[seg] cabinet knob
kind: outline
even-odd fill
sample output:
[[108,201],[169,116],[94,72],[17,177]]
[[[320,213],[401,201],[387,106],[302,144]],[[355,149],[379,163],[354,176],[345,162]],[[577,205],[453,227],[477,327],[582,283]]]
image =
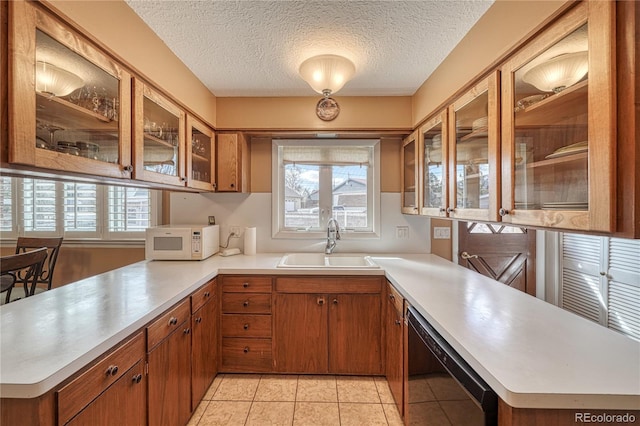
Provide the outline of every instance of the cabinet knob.
[[123,170],[127,172],[133,172],[134,169],[132,165],[128,165],[123,167]]
[[498,213],[499,213],[500,216],[503,217],[510,214],[510,211],[508,209],[500,208]]
[[169,325],[177,325],[178,321],[178,319],[174,317],[171,317],[169,321]]
[[250,306],[249,305],[249,301],[247,300],[246,300],[243,302],[243,306],[246,307]]
[[402,321],[400,320],[395,320],[395,324],[397,325],[401,325]]
[[182,182],[186,182],[187,180],[187,178],[185,177],[181,177],[180,180]]
[[198,324],[200,324],[202,320],[202,319],[203,318],[199,317],[195,319],[195,322]]
[[446,208],[446,213],[451,213],[455,212],[455,208],[448,208],[450,207]]
[[186,335],[190,334],[191,331],[190,328],[185,328],[183,331],[184,334]]
[[235,186],[234,182],[233,184],[232,182],[230,185],[231,188],[234,188]]
[[317,299],[317,304],[320,306],[324,305],[325,300],[323,299],[325,298],[320,297],[318,298]]
[[116,365],[111,365],[113,366],[109,366],[106,371],[106,376],[113,376],[117,375],[118,370],[118,366]]
[[395,296],[393,294],[389,294],[389,299],[393,301],[395,300]]
[[243,284],[243,288],[247,288],[249,287],[249,283],[248,282],[244,282]]
[[247,323],[246,323],[243,325],[243,329],[246,330],[250,329],[249,328],[249,324]]
[[244,347],[243,351],[244,353],[248,353],[250,351],[249,347]]
[[217,189],[217,185],[214,181],[214,183],[212,183],[212,187],[213,189]]
[[335,306],[336,305],[338,304],[338,299],[336,298],[334,298],[332,302]]
[[137,374],[132,377],[132,382],[136,384],[139,384],[142,380],[142,376],[141,374]]
[[446,209],[443,207],[442,206],[439,210],[440,213],[444,213],[448,210]]
[[210,292],[208,291],[207,290],[204,294],[205,297],[209,297],[210,296]]

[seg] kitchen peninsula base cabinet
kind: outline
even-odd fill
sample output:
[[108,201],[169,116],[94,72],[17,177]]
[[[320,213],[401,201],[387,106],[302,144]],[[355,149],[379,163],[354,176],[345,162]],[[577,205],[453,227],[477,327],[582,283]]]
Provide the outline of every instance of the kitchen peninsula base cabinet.
[[274,301],[274,360],[275,370],[282,373],[343,374],[379,375],[383,373],[382,362],[382,305],[381,301],[382,281],[381,277],[278,277],[276,281]]
[[192,357],[191,362],[191,411],[195,409],[206,393],[217,373],[218,351],[218,322],[219,306],[216,294],[216,280],[214,279],[205,285],[191,296]]
[[404,370],[404,317],[403,310],[404,299],[396,289],[387,281],[386,285],[385,316],[385,339],[386,343],[385,360],[385,369],[387,381],[400,415],[403,416],[403,400],[404,394],[403,390]]

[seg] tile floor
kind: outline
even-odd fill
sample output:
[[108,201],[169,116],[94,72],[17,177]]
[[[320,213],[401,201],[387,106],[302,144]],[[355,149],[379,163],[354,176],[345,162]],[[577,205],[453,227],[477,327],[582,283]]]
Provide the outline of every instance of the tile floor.
[[381,377],[371,377],[284,375],[221,374],[217,376],[204,398],[193,414],[188,426],[235,425],[274,425],[315,426],[382,425],[401,426],[402,422],[385,379]]

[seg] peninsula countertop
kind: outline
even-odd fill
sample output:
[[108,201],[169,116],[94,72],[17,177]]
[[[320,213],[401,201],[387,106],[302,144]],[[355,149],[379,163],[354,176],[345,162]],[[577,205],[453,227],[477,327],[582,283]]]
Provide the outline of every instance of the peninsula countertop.
[[220,274],[321,275],[384,275],[498,394],[509,406],[526,408],[605,409],[640,409],[640,343],[632,339],[433,255],[425,254],[371,255],[381,269],[277,268],[282,253],[266,253],[253,256],[212,257],[203,261],[143,261],[76,282],[38,295],[2,306],[0,312],[0,398],[34,398],[49,391],[211,279]]

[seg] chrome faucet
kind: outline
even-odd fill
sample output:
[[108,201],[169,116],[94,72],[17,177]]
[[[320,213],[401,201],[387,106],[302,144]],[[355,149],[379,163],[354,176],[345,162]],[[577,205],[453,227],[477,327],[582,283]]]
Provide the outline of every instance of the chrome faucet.
[[327,226],[327,242],[325,250],[325,254],[331,254],[337,245],[336,241],[341,239],[339,231],[339,223],[335,218],[331,217],[328,221]]

